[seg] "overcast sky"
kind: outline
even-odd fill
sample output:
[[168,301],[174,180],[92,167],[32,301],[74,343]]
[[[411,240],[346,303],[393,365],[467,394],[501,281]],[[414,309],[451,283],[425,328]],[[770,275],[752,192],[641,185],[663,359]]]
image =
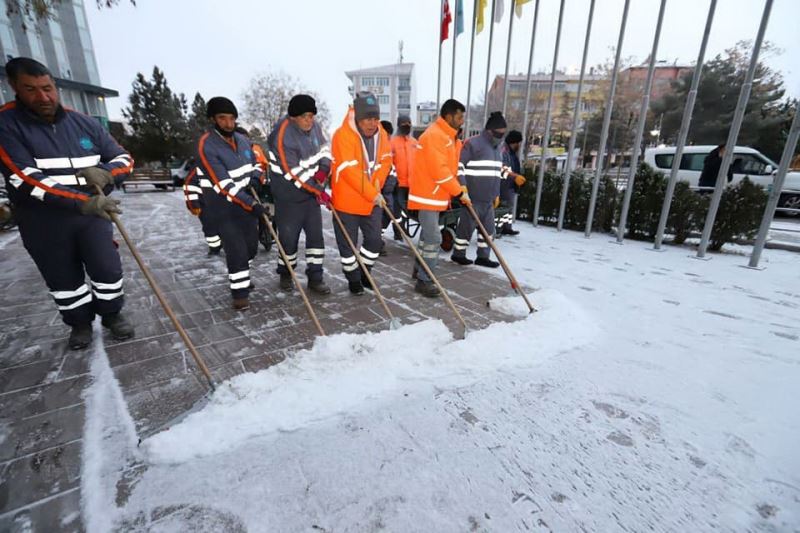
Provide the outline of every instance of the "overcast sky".
[[[116,8],[97,10],[93,2],[85,0],[102,84],[120,92],[120,97],[106,100],[111,119],[119,119],[137,71],[149,76],[155,64],[164,71],[173,90],[185,93],[189,102],[197,90],[207,99],[218,94],[228,96],[241,106],[243,92],[254,73],[279,69],[296,77],[326,100],[337,125],[349,104],[347,70],[395,63],[398,59],[398,41],[404,40],[404,61],[416,63],[417,102],[436,99],[437,51],[440,0],[137,0],[135,8],[124,0]],[[658,58],[681,63],[695,62],[710,0],[668,0]],[[775,0],[765,38],[784,51],[762,59],[784,76],[789,95],[800,96],[800,0]],[[710,58],[743,39],[755,39],[764,3],[760,0],[719,0],[706,58]],[[622,55],[644,60],[650,52],[660,0],[632,0]],[[597,0],[588,64],[598,64],[611,57],[619,29],[624,0]],[[566,12],[558,67],[579,69],[589,0],[566,0]],[[551,69],[559,0],[542,0],[534,56],[534,71]],[[534,9],[532,2],[524,6],[524,17],[514,21],[510,72],[526,73]],[[466,101],[472,0],[465,0],[465,32],[458,38],[455,97]],[[488,27],[476,37],[472,99],[484,92],[489,31]],[[491,68],[492,76],[504,72],[510,0],[505,0],[505,18],[495,28]],[[452,37],[443,46],[442,96],[449,96]]]

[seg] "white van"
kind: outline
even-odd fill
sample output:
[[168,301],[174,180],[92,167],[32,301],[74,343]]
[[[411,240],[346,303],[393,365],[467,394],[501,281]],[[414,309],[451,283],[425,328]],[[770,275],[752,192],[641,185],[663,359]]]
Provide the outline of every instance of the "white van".
[[[778,165],[753,148],[737,146],[734,151],[734,158],[731,165],[733,172],[732,184],[742,180],[746,175],[753,182],[762,186],[767,190],[771,187]],[[681,164],[678,173],[678,179],[689,183],[691,188],[697,189],[705,158],[717,146],[709,145],[694,145],[684,147]],[[676,146],[645,149],[644,162],[668,177],[672,167]],[[800,172],[789,171],[786,176],[779,203],[779,207],[791,209],[800,209]]]

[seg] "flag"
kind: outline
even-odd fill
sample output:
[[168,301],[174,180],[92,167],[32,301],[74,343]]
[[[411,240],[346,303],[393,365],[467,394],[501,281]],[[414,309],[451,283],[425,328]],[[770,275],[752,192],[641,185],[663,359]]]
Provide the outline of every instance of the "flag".
[[478,8],[476,23],[476,33],[481,33],[484,28],[484,13],[487,6],[488,0],[478,0],[478,5],[477,10]]
[[516,14],[518,18],[522,18],[522,6],[527,3],[531,1],[532,0],[516,0],[515,11]]
[[444,0],[442,7],[443,10],[441,14],[440,43],[448,39],[449,35],[449,26],[452,19],[448,0]]
[[456,37],[464,32],[463,0],[456,0],[455,17],[455,35]]
[[504,0],[495,0],[496,3],[495,8],[495,14],[494,23],[500,23],[503,17],[504,11]]

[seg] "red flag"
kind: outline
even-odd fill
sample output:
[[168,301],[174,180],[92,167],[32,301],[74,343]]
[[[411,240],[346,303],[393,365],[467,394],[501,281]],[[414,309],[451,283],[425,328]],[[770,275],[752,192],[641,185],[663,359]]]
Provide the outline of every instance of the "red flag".
[[449,38],[449,26],[452,20],[449,4],[448,0],[444,0],[442,6],[443,10],[441,16],[442,24],[441,22],[440,39],[440,43]]

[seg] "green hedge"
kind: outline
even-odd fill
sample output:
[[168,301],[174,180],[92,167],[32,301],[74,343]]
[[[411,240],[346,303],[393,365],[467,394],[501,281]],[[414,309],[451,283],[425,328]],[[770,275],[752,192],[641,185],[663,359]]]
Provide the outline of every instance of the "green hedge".
[[[711,237],[709,250],[718,250],[726,243],[741,239],[750,239],[755,236],[766,205],[767,194],[762,187],[746,178],[733,186],[727,187],[724,191]],[[630,204],[626,238],[654,241],[666,191],[667,179],[644,163],[638,169]],[[711,196],[692,191],[686,182],[677,182],[665,233],[673,235],[673,244],[682,244],[691,235],[702,231]],[[570,182],[564,224],[564,229],[585,230],[594,174],[580,170],[573,173]],[[604,176],[600,183],[593,223],[593,230],[611,233],[618,223],[624,191],[617,191],[612,180]],[[564,177],[546,171],[544,178],[538,223],[556,226]],[[532,221],[537,176],[530,168],[526,172],[527,182],[520,192],[517,218]]]

